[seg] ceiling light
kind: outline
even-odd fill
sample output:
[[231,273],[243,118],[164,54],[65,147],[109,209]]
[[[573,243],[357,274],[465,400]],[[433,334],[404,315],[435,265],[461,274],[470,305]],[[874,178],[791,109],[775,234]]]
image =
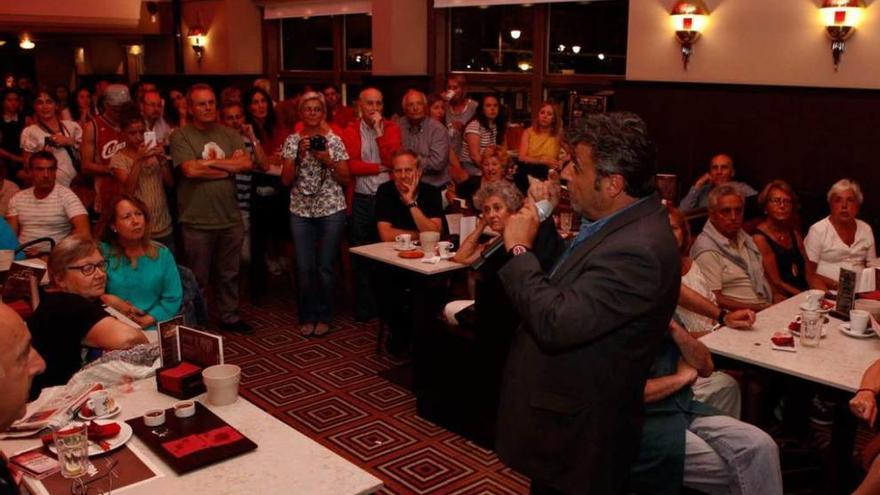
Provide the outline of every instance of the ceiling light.
[[577,45],[573,45],[572,48],[573,53],[577,54],[580,52],[581,48],[581,47]]
[[597,56],[598,59],[604,61],[606,58],[605,54],[603,53],[599,53]]
[[515,29],[510,31],[510,35],[512,39],[516,40],[520,38],[521,34],[521,30]]
[[564,52],[564,51],[566,47],[564,44],[559,44],[557,48],[558,52]]

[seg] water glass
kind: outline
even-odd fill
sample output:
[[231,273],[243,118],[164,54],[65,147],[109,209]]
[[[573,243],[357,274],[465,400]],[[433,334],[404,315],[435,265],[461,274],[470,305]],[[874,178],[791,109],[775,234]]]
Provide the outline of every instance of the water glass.
[[821,332],[824,324],[823,320],[823,316],[819,311],[802,310],[801,315],[800,341],[802,346],[809,347],[817,347],[821,338]]
[[566,233],[570,232],[572,228],[572,212],[560,212],[560,224],[559,226],[560,230]]
[[57,451],[58,459],[61,465],[61,473],[64,478],[77,478],[85,475],[89,467],[88,452],[87,423],[82,423],[75,422],[53,431],[53,438]]

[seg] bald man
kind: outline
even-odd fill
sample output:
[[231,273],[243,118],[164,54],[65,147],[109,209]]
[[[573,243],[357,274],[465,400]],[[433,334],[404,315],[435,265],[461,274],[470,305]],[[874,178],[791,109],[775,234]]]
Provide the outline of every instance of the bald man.
[[[9,307],[0,302],[0,391],[0,431],[4,431],[16,420],[25,414],[28,395],[33,377],[44,370],[45,364],[42,358],[32,347],[28,330],[19,315]],[[0,455],[0,494],[17,494],[18,490],[7,469],[4,455]]]
[[710,191],[718,186],[729,183],[737,187],[746,199],[757,195],[757,191],[746,183],[732,180],[736,173],[733,159],[729,154],[721,153],[710,158],[709,170],[698,179],[681,201],[679,207],[684,211],[706,208],[708,204],[708,196]]
[[[354,178],[354,194],[348,204],[352,205],[352,216],[350,241],[353,246],[375,243],[379,241],[375,211],[376,205],[376,193],[380,185],[390,180],[391,161],[393,153],[401,147],[401,135],[399,127],[393,122],[383,118],[383,95],[377,88],[367,88],[360,92],[358,103],[360,118],[349,123],[341,136],[350,157],[349,164],[350,173]],[[369,284],[370,272],[369,264],[356,257],[352,260],[356,303],[355,317],[358,322],[365,322],[375,317],[376,309]]]

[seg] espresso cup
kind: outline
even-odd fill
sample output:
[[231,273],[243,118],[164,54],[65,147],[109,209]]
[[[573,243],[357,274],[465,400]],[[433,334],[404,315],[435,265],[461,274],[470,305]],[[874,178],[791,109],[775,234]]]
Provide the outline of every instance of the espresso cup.
[[429,256],[433,255],[438,242],[439,242],[440,236],[438,232],[429,231],[427,232],[421,232],[419,235],[419,239],[421,247],[424,253]]
[[94,416],[103,416],[114,410],[116,406],[113,398],[107,390],[98,390],[91,393],[86,402],[86,407],[90,410]]
[[850,330],[854,333],[859,333],[863,334],[871,331],[869,324],[870,319],[870,315],[866,310],[854,309],[849,312],[850,320]]
[[412,238],[411,234],[400,234],[395,237],[395,248],[403,250],[410,249],[412,246]]
[[438,249],[438,255],[445,257],[449,255],[452,249],[453,243],[448,241],[441,241],[437,243]]

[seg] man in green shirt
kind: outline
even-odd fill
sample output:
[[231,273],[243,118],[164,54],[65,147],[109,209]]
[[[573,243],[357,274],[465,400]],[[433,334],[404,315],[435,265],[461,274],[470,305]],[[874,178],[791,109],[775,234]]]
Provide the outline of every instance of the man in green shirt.
[[193,271],[203,292],[212,281],[212,303],[219,317],[221,330],[250,334],[252,328],[240,318],[238,313],[239,299],[238,292],[241,248],[243,240],[243,223],[237,204],[234,174],[250,171],[253,165],[240,134],[217,123],[217,106],[214,91],[207,84],[196,84],[189,89],[187,97],[189,109],[193,117],[192,122],[171,135],[171,152],[174,164],[181,172],[178,190],[179,219],[188,264]]

